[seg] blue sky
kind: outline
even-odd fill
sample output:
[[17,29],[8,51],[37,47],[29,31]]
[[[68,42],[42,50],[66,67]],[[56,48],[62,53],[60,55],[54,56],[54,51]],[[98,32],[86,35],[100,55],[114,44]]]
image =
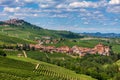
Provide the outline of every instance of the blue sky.
[[18,18],[23,19],[29,22],[37,25],[44,28],[58,30],[64,30],[76,32],[98,32],[109,33],[113,32],[116,33],[120,33],[120,0],[0,0],[0,20],[5,20],[14,18]]

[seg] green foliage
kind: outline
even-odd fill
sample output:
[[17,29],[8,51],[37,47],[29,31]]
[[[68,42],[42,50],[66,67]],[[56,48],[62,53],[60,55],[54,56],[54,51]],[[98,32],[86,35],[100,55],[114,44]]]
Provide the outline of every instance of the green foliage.
[[8,55],[2,50],[0,50],[0,56],[2,56],[6,57]]
[[[76,72],[76,73],[89,75],[99,80],[105,80],[109,79],[113,77],[118,73],[119,73],[118,68],[119,68],[118,66],[113,64],[115,62],[119,59],[119,58],[118,54],[114,54],[110,56],[93,55],[88,55],[84,57],[80,58],[74,58],[67,56],[69,55],[62,54],[62,56],[58,55],[56,54],[58,53],[53,54],[47,53],[46,54],[41,52],[35,52],[37,53],[31,52],[27,52],[28,56],[29,57],[30,57],[37,60],[43,61],[54,64],[60,66],[67,68]],[[61,57],[63,56],[64,58],[62,59]],[[56,58],[58,59],[55,59]]]
[[112,48],[114,53],[120,54],[120,45],[116,44],[115,46],[114,43]]
[[113,79],[114,80],[119,80],[120,78],[120,73],[119,73],[115,75]]
[[14,51],[16,50],[11,51],[7,50],[9,51],[3,51],[9,56],[17,56],[18,54],[22,54],[22,51]]

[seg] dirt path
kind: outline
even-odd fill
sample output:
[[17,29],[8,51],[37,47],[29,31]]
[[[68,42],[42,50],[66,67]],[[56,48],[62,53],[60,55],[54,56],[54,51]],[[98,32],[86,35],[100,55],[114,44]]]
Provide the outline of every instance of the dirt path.
[[35,68],[35,69],[39,69],[38,68],[40,64],[38,63]]
[[27,58],[27,55],[25,51],[23,49],[22,53],[23,52],[25,58]]

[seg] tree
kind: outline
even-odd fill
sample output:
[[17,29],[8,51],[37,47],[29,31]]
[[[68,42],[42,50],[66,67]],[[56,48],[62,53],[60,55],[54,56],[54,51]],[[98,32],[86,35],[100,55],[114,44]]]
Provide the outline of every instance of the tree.
[[6,57],[8,55],[2,50],[0,50],[0,56],[2,56]]
[[23,46],[23,50],[25,50],[29,51],[30,49],[30,48],[29,44],[24,44]]

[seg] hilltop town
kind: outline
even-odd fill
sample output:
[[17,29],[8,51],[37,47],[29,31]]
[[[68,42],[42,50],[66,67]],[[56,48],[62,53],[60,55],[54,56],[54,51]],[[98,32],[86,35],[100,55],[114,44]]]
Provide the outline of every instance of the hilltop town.
[[0,25],[5,26],[11,25],[12,24],[17,25],[21,25],[25,22],[23,20],[17,19],[9,19],[11,20],[1,21],[0,22],[1,24]]

